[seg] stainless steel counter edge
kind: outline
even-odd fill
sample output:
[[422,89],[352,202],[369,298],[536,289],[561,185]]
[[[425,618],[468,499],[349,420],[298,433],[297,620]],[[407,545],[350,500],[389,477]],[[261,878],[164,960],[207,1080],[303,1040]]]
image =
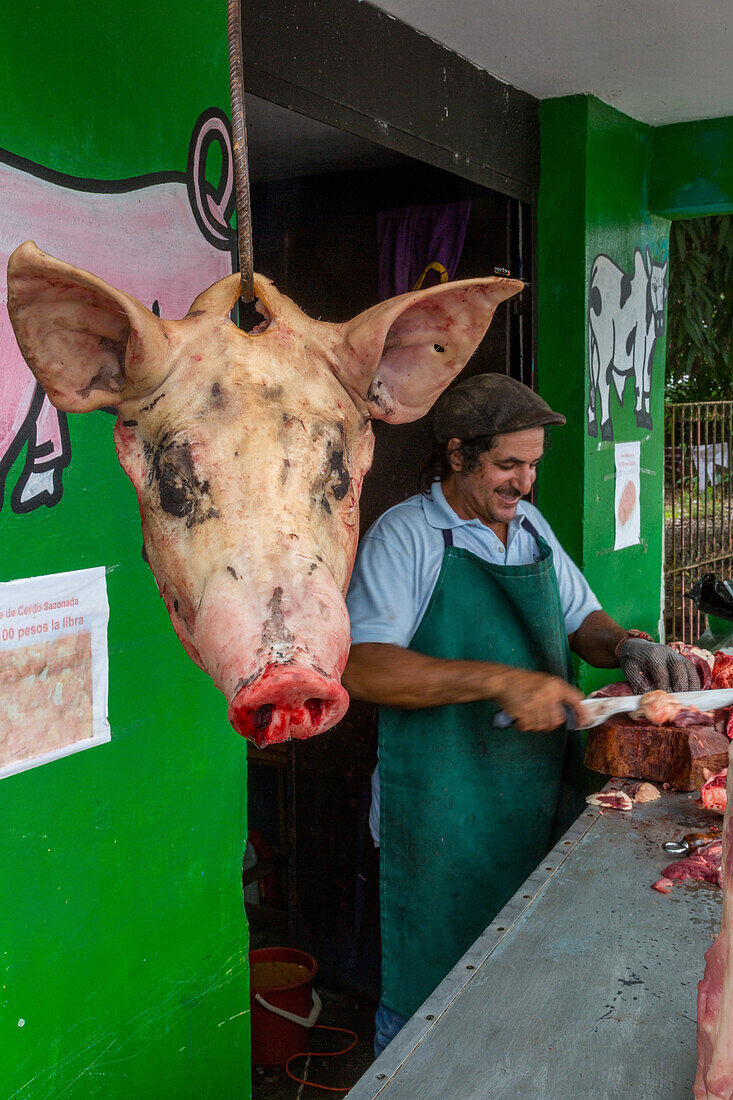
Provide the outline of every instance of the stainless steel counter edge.
[[[509,932],[522,914],[534,901],[584,836],[600,817],[600,809],[589,806],[579,817],[491,923],[369,1069],[347,1094],[346,1100],[375,1100],[416,1049]],[[624,782],[613,781],[613,789],[623,789]]]

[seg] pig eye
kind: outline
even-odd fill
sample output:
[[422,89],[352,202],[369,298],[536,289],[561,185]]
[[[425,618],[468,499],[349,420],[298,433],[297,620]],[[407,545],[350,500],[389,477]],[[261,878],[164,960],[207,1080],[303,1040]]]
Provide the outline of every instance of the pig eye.
[[441,345],[437,344],[434,344],[434,350],[439,353],[444,353],[445,351],[445,347]]
[[174,517],[185,519],[188,528],[218,517],[218,511],[213,507],[209,482],[200,480],[196,473],[188,444],[166,444],[156,447],[151,456],[151,474],[157,485],[163,510]]

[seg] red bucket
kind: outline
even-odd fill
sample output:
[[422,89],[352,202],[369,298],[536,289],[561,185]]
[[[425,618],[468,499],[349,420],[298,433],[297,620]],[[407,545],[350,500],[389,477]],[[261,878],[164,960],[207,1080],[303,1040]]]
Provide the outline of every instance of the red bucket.
[[315,1024],[322,1006],[312,984],[317,971],[317,963],[311,955],[295,949],[277,947],[252,950],[250,955],[251,1029],[252,1062],[263,1066],[283,1064],[293,1055],[306,1052],[308,1046],[308,1030]]

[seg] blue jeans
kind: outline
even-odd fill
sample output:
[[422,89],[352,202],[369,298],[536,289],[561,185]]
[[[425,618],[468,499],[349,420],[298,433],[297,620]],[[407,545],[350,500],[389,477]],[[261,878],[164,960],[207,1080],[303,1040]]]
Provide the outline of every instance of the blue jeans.
[[375,1015],[375,1033],[374,1044],[375,1056],[378,1057],[387,1046],[391,1042],[406,1023],[407,1018],[395,1012],[381,1002]]

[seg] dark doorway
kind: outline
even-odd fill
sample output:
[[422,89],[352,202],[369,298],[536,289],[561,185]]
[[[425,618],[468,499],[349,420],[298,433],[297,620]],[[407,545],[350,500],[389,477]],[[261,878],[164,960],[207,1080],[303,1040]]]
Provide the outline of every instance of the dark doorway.
[[[279,912],[249,913],[253,936],[274,934],[311,953],[318,959],[321,978],[367,994],[379,992],[378,861],[367,827],[370,775],[376,761],[376,726],[373,708],[354,704],[340,726],[311,741],[293,743],[262,755],[255,749],[250,753],[249,816],[251,834],[263,842],[269,877],[261,880],[266,907]],[[252,189],[256,266],[312,316],[343,321],[378,301],[377,213],[415,204],[430,205],[471,199],[471,213],[456,279],[503,272],[529,280],[532,262],[532,209],[525,204],[423,164],[401,158],[398,163],[258,182]],[[362,494],[361,532],[387,508],[418,490],[420,470],[429,450],[429,417],[413,424],[393,426],[375,422],[375,457]],[[498,311],[486,338],[460,377],[484,371],[501,371],[533,384],[532,287]]]

